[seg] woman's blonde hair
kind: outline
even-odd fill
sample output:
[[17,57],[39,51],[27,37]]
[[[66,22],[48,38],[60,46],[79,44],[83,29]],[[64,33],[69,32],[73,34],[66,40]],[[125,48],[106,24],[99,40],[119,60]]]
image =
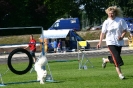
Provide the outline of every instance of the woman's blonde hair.
[[109,11],[113,11],[117,17],[123,17],[123,12],[120,7],[115,6],[111,6],[109,7],[104,11],[108,14]]

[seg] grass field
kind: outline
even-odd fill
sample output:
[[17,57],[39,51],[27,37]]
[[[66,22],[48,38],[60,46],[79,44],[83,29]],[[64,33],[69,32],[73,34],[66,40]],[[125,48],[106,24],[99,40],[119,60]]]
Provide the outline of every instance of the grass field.
[[[6,72],[7,68],[7,65],[5,64],[0,64],[0,71],[2,75],[3,73],[2,77],[4,84],[6,84],[7,85],[2,88],[132,88],[133,86],[132,81],[133,83],[133,55],[124,55],[122,56],[125,64],[126,65],[122,66],[122,71],[126,79],[122,80],[119,79],[116,72],[113,64],[108,63],[106,68],[104,70],[101,66],[102,61],[101,60],[102,57],[92,58],[89,59],[93,65],[95,67],[89,67],[90,64],[88,63],[87,62],[88,68],[87,70],[81,69],[80,71],[78,68],[78,63],[77,59],[61,62],[53,61],[49,61],[49,65],[51,70],[54,81],[55,82],[45,82],[45,84],[39,84],[39,82],[34,82],[35,79],[36,81],[36,72],[34,71],[26,73],[28,74],[21,75],[17,75],[11,72],[10,70]],[[18,67],[23,68],[24,65],[26,65],[26,63],[16,63],[15,65]]]

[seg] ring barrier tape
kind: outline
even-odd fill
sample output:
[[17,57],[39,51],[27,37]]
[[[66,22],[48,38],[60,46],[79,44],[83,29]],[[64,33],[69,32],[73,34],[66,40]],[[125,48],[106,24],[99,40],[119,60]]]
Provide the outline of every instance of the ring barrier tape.
[[[26,74],[32,67],[33,61],[32,57],[29,51],[26,50],[22,48],[19,48],[15,49],[9,54],[7,64],[10,70],[14,73],[20,75]],[[20,52],[24,53],[28,56],[29,62],[27,68],[25,70],[19,71],[14,69],[11,62],[12,58],[12,56],[17,53]]]

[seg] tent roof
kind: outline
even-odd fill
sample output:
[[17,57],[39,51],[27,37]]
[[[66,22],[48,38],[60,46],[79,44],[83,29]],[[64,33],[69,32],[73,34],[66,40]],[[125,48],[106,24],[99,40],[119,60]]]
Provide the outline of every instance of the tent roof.
[[66,37],[68,34],[70,30],[44,30],[43,33],[43,37],[46,38],[66,38]]

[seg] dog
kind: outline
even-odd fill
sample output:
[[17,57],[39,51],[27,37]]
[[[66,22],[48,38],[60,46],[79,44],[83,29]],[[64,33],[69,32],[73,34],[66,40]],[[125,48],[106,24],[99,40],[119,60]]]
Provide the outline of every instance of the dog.
[[47,60],[46,56],[41,56],[40,59],[39,57],[37,62],[36,60],[35,66],[35,70],[37,74],[37,80],[40,81],[40,84],[44,84],[47,73],[46,68],[45,70],[46,63],[47,65]]

